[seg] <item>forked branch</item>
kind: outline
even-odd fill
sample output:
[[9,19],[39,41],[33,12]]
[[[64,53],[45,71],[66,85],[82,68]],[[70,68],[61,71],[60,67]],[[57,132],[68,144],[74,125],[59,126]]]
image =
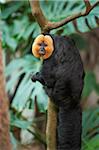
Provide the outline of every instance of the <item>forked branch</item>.
[[51,31],[50,30],[58,28],[74,20],[83,16],[85,16],[89,14],[93,8],[95,8],[98,4],[99,6],[99,1],[98,1],[92,5],[90,4],[89,0],[84,0],[85,6],[86,6],[86,10],[84,12],[80,12],[71,16],[69,16],[66,18],[58,22],[51,22],[48,20],[47,19],[44,15],[40,7],[39,0],[29,0],[31,5],[32,11],[32,13],[37,21],[41,28],[41,31],[44,33]]
[[33,16],[34,16],[41,29],[41,31],[44,31],[44,29],[47,25],[48,27],[48,21],[44,15],[40,7],[39,0],[29,0],[30,2],[31,7]]

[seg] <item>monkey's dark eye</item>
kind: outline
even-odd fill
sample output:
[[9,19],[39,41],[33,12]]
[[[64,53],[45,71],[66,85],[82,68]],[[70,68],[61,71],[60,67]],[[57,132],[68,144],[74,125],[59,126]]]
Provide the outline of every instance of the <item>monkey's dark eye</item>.
[[41,46],[41,43],[38,43],[39,46]]
[[48,44],[43,45],[46,47],[47,45]]

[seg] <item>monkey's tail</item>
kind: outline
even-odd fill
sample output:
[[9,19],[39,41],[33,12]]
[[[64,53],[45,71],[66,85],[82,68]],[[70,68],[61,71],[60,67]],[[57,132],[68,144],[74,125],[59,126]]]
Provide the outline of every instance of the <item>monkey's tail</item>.
[[80,106],[76,106],[78,107],[72,109],[66,110],[62,108],[59,108],[58,119],[58,127],[57,131],[58,129],[57,140],[57,150],[80,150],[81,148],[81,141],[82,125],[82,111]]

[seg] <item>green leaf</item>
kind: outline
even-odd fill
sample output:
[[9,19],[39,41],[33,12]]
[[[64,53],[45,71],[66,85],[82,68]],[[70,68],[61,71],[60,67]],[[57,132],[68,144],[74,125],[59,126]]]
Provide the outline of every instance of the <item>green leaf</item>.
[[17,148],[18,141],[16,139],[13,134],[13,132],[10,132],[11,141],[13,149],[13,150]]
[[[23,82],[24,80],[25,84],[24,82],[23,86],[21,85],[20,85],[16,94],[13,100],[12,107],[20,112],[23,110],[26,104],[26,103],[28,100],[32,92],[33,88],[33,84],[31,84],[31,81],[29,81],[27,79],[29,76],[27,75],[25,76]],[[25,80],[26,81],[26,79],[28,82],[25,82]]]
[[33,124],[32,123],[31,121],[27,121],[20,119],[14,119],[16,120],[12,121],[10,125],[13,126],[23,129],[26,129]]
[[96,93],[99,95],[99,83],[96,83],[95,88]]
[[72,34],[70,35],[72,39],[74,39],[75,42],[77,46],[80,50],[82,50],[86,48],[87,44],[85,40],[81,35],[77,34]]
[[30,24],[32,25],[29,25],[24,33],[24,36],[23,37],[25,40],[29,38],[30,34],[35,30],[35,28],[34,24]]
[[34,89],[33,94],[32,92],[31,99],[33,99],[34,101],[36,95],[37,98],[38,106],[40,111],[42,112],[46,111],[48,102],[48,96],[46,95],[42,85],[38,82],[36,82],[34,86],[35,86]]
[[31,99],[32,99],[33,103],[36,95],[37,98],[40,111],[45,111],[47,106],[47,99],[48,99],[45,93],[41,84],[37,82],[33,84],[30,78],[30,73],[33,72],[34,74],[40,70],[41,65],[41,61],[40,61],[31,55],[27,55],[24,57],[19,59],[15,59],[9,63],[6,69],[6,76],[10,77],[10,78],[7,83],[7,91],[12,94],[15,88],[17,81],[22,74],[25,74],[18,88],[15,96],[12,103],[12,107],[18,111],[21,112],[24,108],[25,107],[28,100]]
[[1,15],[1,19],[6,19],[15,12],[21,7],[22,7],[23,3],[22,1],[18,2],[19,1],[15,1],[13,2],[9,2],[7,5],[6,3],[4,8],[2,8]]
[[89,29],[87,25],[86,24],[85,20],[83,19],[85,18],[84,16],[82,20],[82,18],[77,19],[77,26],[79,31],[83,32],[87,32]]
[[84,87],[82,95],[83,98],[88,97],[92,91],[92,89],[93,91],[96,84],[96,79],[94,73],[90,72],[86,72],[86,74],[84,82]]
[[99,146],[99,134],[98,136],[99,130],[99,126],[98,128],[99,122],[99,110],[96,106],[95,108],[91,108],[86,110],[83,112],[82,127],[82,150],[98,150]]

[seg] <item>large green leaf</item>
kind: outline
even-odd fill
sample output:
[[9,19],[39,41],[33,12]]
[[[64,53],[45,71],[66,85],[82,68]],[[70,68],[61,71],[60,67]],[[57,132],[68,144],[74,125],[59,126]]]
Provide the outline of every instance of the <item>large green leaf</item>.
[[15,90],[17,82],[22,74],[25,74],[22,79],[15,95],[12,103],[12,107],[18,111],[22,111],[26,105],[27,102],[30,98],[34,103],[35,97],[36,95],[37,99],[37,100],[40,111],[45,111],[47,106],[47,102],[48,98],[44,91],[42,86],[39,82],[33,83],[30,78],[30,75],[32,71],[34,74],[40,70],[41,65],[41,61],[39,61],[31,55],[28,55],[24,57],[19,59],[15,59],[9,64],[8,65],[6,69],[6,77],[10,77],[7,83],[7,91],[11,94],[13,94],[14,89]]

